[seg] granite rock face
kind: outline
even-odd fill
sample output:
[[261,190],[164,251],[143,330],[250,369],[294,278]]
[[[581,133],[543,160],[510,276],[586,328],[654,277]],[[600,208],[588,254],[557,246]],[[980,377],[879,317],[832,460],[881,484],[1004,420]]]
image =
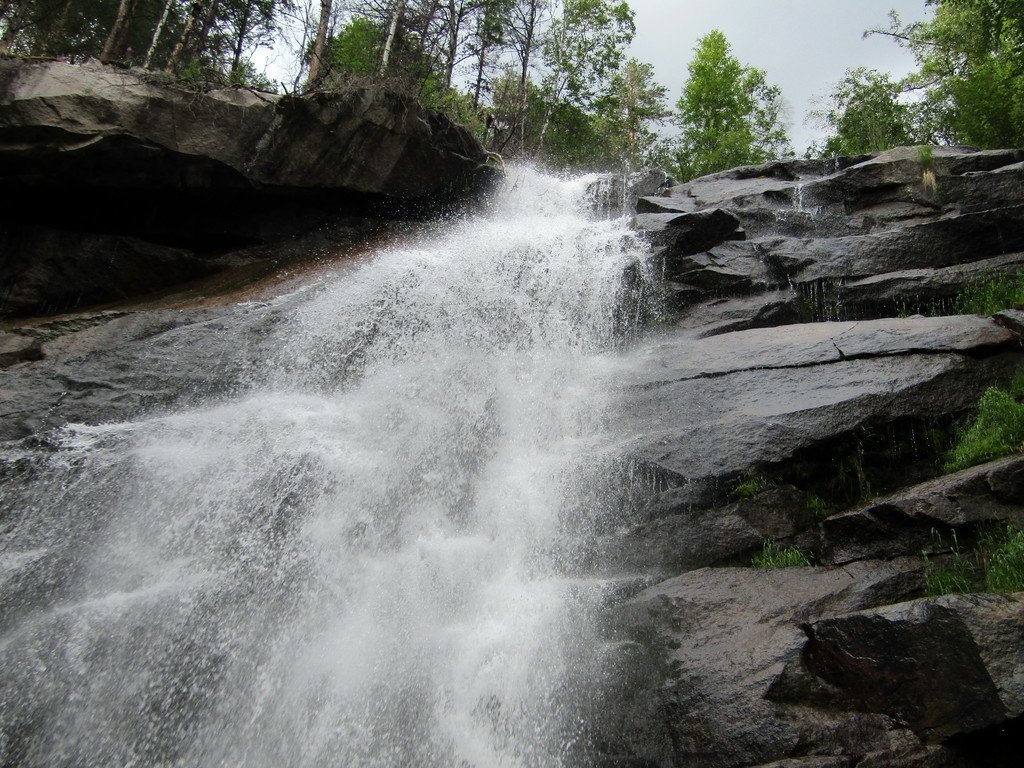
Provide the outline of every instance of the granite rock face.
[[492,178],[483,148],[470,132],[403,96],[378,88],[354,88],[345,92],[294,97],[231,89],[196,92],[179,88],[147,73],[94,63],[26,62],[0,60],[0,188],[6,201],[0,216],[0,315],[42,314],[140,296],[221,270],[225,255],[243,248],[301,237],[345,218],[413,217],[459,205]]
[[[902,147],[875,156],[824,161],[794,160],[732,170],[671,187],[661,194],[640,199],[637,227],[652,232],[674,292],[687,296],[685,314],[694,316],[738,297],[774,292],[791,307],[791,318],[826,320],[862,319],[944,309],[964,280],[984,274],[1017,272],[1024,245],[1024,150],[975,151],[959,148],[934,148],[928,160],[914,147]],[[665,241],[663,233],[695,216],[736,219],[734,230],[720,233],[717,243],[700,243],[700,252]],[[767,324],[753,306],[726,329]],[[719,332],[718,325],[702,327],[704,333]],[[694,293],[704,301],[692,302]]]
[[[1019,765],[1024,742],[1024,611],[1020,594],[927,595],[930,570],[974,556],[978,539],[994,526],[1024,525],[1024,457],[1012,456],[945,476],[941,467],[952,438],[988,387],[1005,383],[1024,366],[1024,315],[1012,308],[992,318],[944,313],[966,281],[991,274],[1015,275],[1023,263],[1017,229],[1024,158],[1019,151],[935,150],[936,189],[922,184],[919,152],[912,148],[831,163],[796,161],[736,170],[672,187],[662,173],[641,180],[658,194],[641,198],[638,217],[666,274],[666,320],[607,363],[618,386],[606,427],[624,456],[624,504],[593,533],[591,549],[579,555],[597,582],[616,584],[603,610],[605,676],[583,698],[594,749],[586,764],[621,767],[774,768],[972,768]],[[267,375],[260,362],[274,358],[275,331],[300,300],[285,294],[271,302],[183,311],[93,313],[3,334],[0,439],[7,440],[1,471],[11,498],[32,481],[32,456],[57,450],[48,440],[62,425],[124,421],[237,394]],[[71,547],[47,552],[4,582],[2,606],[16,613],[36,592],[59,590],[77,566]],[[799,548],[814,564],[783,568],[750,567],[766,546]],[[936,316],[898,316],[924,302]]]
[[[634,766],[949,767],[1017,765],[1023,742],[1021,684],[1024,674],[1021,595],[926,595],[929,574],[967,559],[979,574],[984,564],[978,541],[993,531],[1024,524],[1020,455],[944,476],[946,451],[986,388],[1006,383],[1023,366],[1020,312],[1011,308],[993,318],[952,314],[955,298],[971,281],[1018,274],[1024,266],[1024,152],[936,148],[929,163],[933,185],[917,148],[900,148],[876,156],[820,161],[789,161],[729,171],[671,187],[637,202],[636,226],[647,234],[666,277],[666,324],[623,356],[617,425],[637,490],[623,514],[595,543],[594,570],[607,577],[640,578],[647,588],[608,610],[609,645],[628,649],[619,687],[610,686],[602,726],[609,764]],[[813,566],[753,568],[753,558],[773,548],[797,547]]]

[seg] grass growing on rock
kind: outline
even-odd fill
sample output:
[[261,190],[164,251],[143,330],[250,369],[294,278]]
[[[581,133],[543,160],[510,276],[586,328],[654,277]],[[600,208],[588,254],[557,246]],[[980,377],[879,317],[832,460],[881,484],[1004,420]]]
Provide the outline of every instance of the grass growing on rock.
[[994,525],[982,530],[977,539],[977,546],[971,556],[961,555],[955,531],[952,537],[952,559],[943,565],[932,562],[925,554],[925,591],[930,596],[971,593],[984,590],[993,593],[1007,593],[1024,591],[1024,531],[1012,525]]
[[741,477],[739,482],[733,489],[730,494],[733,498],[742,499],[751,499],[767,489],[774,487],[777,483],[766,475],[748,472]]
[[957,314],[969,314],[992,315],[1003,310],[1024,305],[1024,272],[1020,272],[1015,275],[996,275],[970,283],[957,296],[954,302],[954,309]]
[[1003,593],[1024,591],[1024,532],[1012,525],[1007,525],[993,528],[983,533],[979,540],[979,549],[985,572],[985,586],[987,591]]
[[761,552],[753,557],[752,562],[754,567],[765,569],[810,566],[811,562],[808,556],[797,548],[791,547],[785,548],[781,547],[773,540],[769,539],[765,541]]
[[[928,596],[939,596],[949,594],[962,594],[975,591],[977,581],[975,565],[968,559],[962,556],[959,547],[957,536],[954,530],[952,537],[952,561],[942,565],[937,565],[924,554],[925,564],[925,591]],[[941,538],[933,528],[933,537],[941,543]]]
[[989,388],[980,399],[977,416],[962,430],[956,443],[951,450],[946,465],[946,471],[953,472],[1020,451],[1024,445],[1024,392],[1024,376],[1018,373],[1008,389]]

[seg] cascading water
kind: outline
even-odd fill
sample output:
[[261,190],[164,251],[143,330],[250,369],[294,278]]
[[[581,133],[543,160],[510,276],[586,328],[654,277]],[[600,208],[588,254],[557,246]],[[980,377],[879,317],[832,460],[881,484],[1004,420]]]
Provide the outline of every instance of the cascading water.
[[576,763],[587,748],[586,703],[602,665],[593,617],[603,583],[583,577],[591,537],[609,502],[600,491],[614,458],[601,432],[614,351],[652,307],[646,249],[624,222],[591,215],[586,192],[592,179],[561,180],[514,168],[487,213],[455,223],[414,245],[393,248],[287,300],[298,307],[275,333],[278,353],[248,393],[203,407],[121,424],[67,426],[57,437],[57,449],[31,467],[26,490],[5,494],[0,580],[20,594],[0,614],[0,764],[21,766],[555,766]]

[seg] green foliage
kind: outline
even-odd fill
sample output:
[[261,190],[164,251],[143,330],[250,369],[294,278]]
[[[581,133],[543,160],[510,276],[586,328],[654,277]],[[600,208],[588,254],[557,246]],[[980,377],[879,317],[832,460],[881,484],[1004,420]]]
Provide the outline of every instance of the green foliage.
[[665,102],[667,89],[654,81],[653,66],[631,58],[612,78],[608,94],[597,102],[597,115],[604,123],[609,153],[622,161],[627,168],[637,168],[646,164],[657,165],[656,150],[659,138],[649,125],[661,121],[670,115]]
[[887,33],[914,53],[920,68],[904,86],[924,92],[916,113],[917,133],[931,142],[971,144],[982,147],[1021,146],[1024,142],[1024,0],[931,0],[936,10],[932,20],[902,26],[898,16],[892,14],[892,27]]
[[876,442],[874,432],[870,426],[863,426],[854,434],[852,450],[838,459],[833,485],[836,496],[858,502],[866,502],[873,497],[872,487],[865,468],[865,443],[869,441]]
[[481,137],[486,129],[478,109],[474,107],[472,95],[450,88],[446,88],[438,84],[436,88],[425,91],[422,95],[424,105],[445,115],[454,122],[465,126]]
[[547,97],[556,106],[564,101],[582,108],[592,107],[598,96],[606,91],[611,78],[621,67],[625,49],[631,42],[635,33],[634,14],[627,2],[611,0],[565,0],[561,17],[554,21],[548,35],[544,50],[545,62],[549,70],[544,86]]
[[970,561],[961,557],[957,551],[951,563],[940,566],[935,564],[926,557],[925,584],[925,593],[930,596],[939,596],[949,594],[963,594],[975,591],[975,568]]
[[720,31],[714,30],[698,42],[682,96],[677,104],[679,124],[682,130],[674,172],[684,180],[741,165],[761,162],[793,153],[782,120],[781,92],[778,87],[769,85],[763,71],[743,65],[732,53],[730,43]]
[[330,57],[334,70],[338,72],[359,75],[372,75],[376,73],[380,63],[385,34],[378,24],[366,17],[352,17],[348,22],[330,42]]
[[987,591],[1004,593],[1024,591],[1024,532],[1012,525],[992,527],[979,537],[979,549],[985,572],[985,586]]
[[828,157],[871,153],[910,143],[912,139],[912,114],[910,108],[899,101],[901,86],[886,74],[865,68],[849,69],[830,95],[828,108],[811,112],[810,119],[830,132],[817,154]]
[[831,513],[831,508],[827,501],[814,492],[809,492],[806,499],[808,510],[817,518],[822,519],[828,517]]
[[955,312],[959,314],[971,314],[992,315],[1005,309],[1024,306],[1024,271],[1013,276],[997,275],[970,283],[959,293],[954,302]]
[[934,152],[934,148],[930,145],[923,145],[918,147],[917,152],[919,164],[920,164],[923,171],[934,171],[935,167]]
[[810,559],[805,553],[794,547],[782,548],[773,539],[768,539],[763,544],[762,551],[753,557],[752,562],[754,567],[765,569],[796,567],[804,567],[812,565]]
[[[922,553],[925,563],[925,593],[930,596],[939,596],[949,594],[962,594],[974,591],[977,582],[975,565],[961,555],[957,533],[953,530],[950,543],[951,559],[940,564],[933,562],[926,553]],[[933,527],[932,538],[937,548],[946,548],[942,536]]]
[[[941,566],[931,561],[925,554],[925,588],[928,595],[962,594],[983,590],[996,593],[1024,592],[1024,531],[1013,525],[992,525],[982,529],[977,539],[977,545],[970,558],[961,554],[956,533],[952,532],[951,559]],[[933,530],[933,537],[942,546],[942,538]]]
[[1020,402],[1023,388],[1019,376],[1009,391],[990,387],[980,399],[977,415],[960,434],[957,442],[950,452],[946,465],[946,470],[952,472],[992,460],[1024,449],[1024,403]]
[[269,92],[276,92],[277,88],[275,84],[268,79],[263,73],[257,72],[252,63],[247,61],[241,61],[238,66],[233,68],[228,75],[227,82],[230,84],[259,90]]
[[777,484],[765,475],[752,472],[746,472],[740,479],[740,481],[732,491],[730,495],[736,498],[745,499],[749,499],[754,497],[763,491],[775,486]]

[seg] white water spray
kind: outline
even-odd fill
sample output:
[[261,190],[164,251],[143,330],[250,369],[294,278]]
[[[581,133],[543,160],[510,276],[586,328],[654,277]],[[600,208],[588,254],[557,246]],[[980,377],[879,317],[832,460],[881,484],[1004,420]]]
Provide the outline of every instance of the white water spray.
[[488,214],[464,220],[417,244],[387,251],[307,292],[277,338],[278,358],[267,362],[268,380],[236,400],[126,424],[68,427],[5,531],[1,576],[30,596],[7,612],[0,635],[0,763],[30,766],[556,766],[577,763],[587,734],[579,709],[601,665],[591,617],[602,585],[580,578],[610,460],[602,432],[610,355],[648,309],[651,282],[644,246],[622,221],[592,216],[586,190],[593,179],[561,180],[514,168]]

